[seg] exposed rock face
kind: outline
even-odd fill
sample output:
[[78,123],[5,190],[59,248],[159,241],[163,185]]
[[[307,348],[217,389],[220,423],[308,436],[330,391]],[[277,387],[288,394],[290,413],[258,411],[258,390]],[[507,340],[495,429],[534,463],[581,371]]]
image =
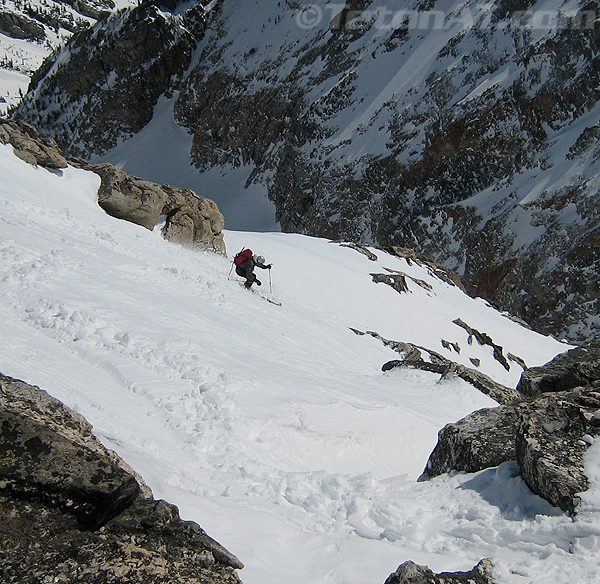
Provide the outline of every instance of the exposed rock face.
[[45,37],[44,27],[33,20],[22,15],[9,13],[9,12],[0,11],[0,31],[8,36],[16,39],[35,40],[39,41]]
[[569,351],[559,355],[549,363],[541,367],[533,367],[524,372],[517,388],[522,394],[529,396],[537,396],[543,393],[560,391],[586,385],[600,378],[600,341],[595,341]]
[[[191,190],[152,183],[129,175],[108,164],[93,164],[80,160],[70,160],[71,164],[96,173],[101,177],[101,186],[98,193],[98,203],[109,215],[153,229],[164,217],[163,235],[168,241],[225,254],[225,246],[223,237],[224,219],[214,201],[199,196]],[[17,156],[26,162],[52,169],[64,169],[68,164],[53,139],[41,137],[37,130],[23,121],[14,122],[0,118],[0,143],[12,145]]]
[[[2,0],[0,8],[0,33],[4,34],[0,53],[0,70],[11,71],[7,79],[4,75],[0,83],[0,115],[5,115],[15,107],[26,92],[29,81],[34,73],[54,51],[63,45],[75,33],[89,27],[97,21],[104,19],[116,8],[114,0]],[[119,5],[138,3],[137,0],[119,0]]]
[[94,437],[86,420],[38,388],[0,374],[0,575],[3,583],[31,583],[43,581],[98,584],[156,584],[165,582],[187,584],[240,584],[235,570],[243,567],[240,561],[211,538],[197,524],[182,521],[175,506],[154,500],[149,490],[116,454],[108,451]]
[[494,581],[492,574],[492,565],[490,560],[484,559],[479,562],[473,569],[467,572],[441,573],[435,574],[427,567],[418,565],[411,561],[407,561],[398,567],[397,571],[388,577],[385,584],[492,584]]
[[[73,38],[71,47],[62,62],[48,60],[32,77],[30,91],[36,91],[43,79],[44,94],[26,117],[29,122],[55,137],[63,149],[70,155],[88,157],[92,152],[102,153],[116,146],[118,138],[129,137],[142,129],[152,118],[154,106],[163,93],[174,89],[173,82],[187,69],[198,38],[202,37],[205,24],[204,10],[200,2],[186,11],[186,21],[161,9],[160,3],[144,2],[129,11],[113,13],[105,20],[80,32]],[[83,119],[90,121],[101,131],[90,132]],[[45,107],[50,107],[55,112],[49,117]],[[55,97],[60,94],[60,104],[56,108]]]
[[60,151],[55,141],[51,138],[42,138],[37,130],[29,124],[21,121],[13,122],[0,118],[0,143],[5,144],[10,144],[13,146],[15,155],[30,164],[42,166],[53,169],[61,169],[66,167],[68,163]]
[[214,201],[199,196],[191,190],[165,185],[160,185],[128,175],[109,164],[100,164],[78,163],[83,167],[98,174],[102,180],[98,195],[98,203],[109,215],[141,225],[152,230],[163,216],[165,223],[161,231],[165,239],[184,245],[225,253],[225,246],[223,236],[224,218]]
[[[596,59],[600,46],[597,6],[584,0],[570,3],[568,12],[548,11],[545,3],[465,2],[460,13],[447,14],[439,4],[412,0],[404,5],[405,17],[383,0],[368,0],[306,10],[291,0],[257,8],[254,1],[211,3],[209,15],[198,5],[185,11],[185,4],[170,13],[145,3],[73,38],[66,50],[40,72],[16,115],[34,123],[53,135],[70,155],[101,154],[148,123],[160,94],[171,100],[173,119],[192,135],[190,159],[200,172],[217,167],[248,167],[247,184],[263,184],[276,208],[282,229],[353,241],[415,248],[461,274],[468,290],[529,322],[537,331],[588,341],[599,327],[600,220],[595,189],[600,172],[597,113],[600,94]],[[551,21],[546,25],[534,20],[537,8]]]
[[39,42],[43,41],[54,42],[48,38],[47,30],[52,29],[56,34],[61,28],[72,33],[85,28],[89,25],[89,19],[99,20],[106,17],[115,7],[113,0],[53,0],[43,3],[23,3],[16,0],[4,0],[3,5],[4,10],[0,11],[0,31],[11,38],[27,40]]
[[[413,368],[440,374],[443,378],[454,375],[471,384],[483,393],[502,404],[508,404],[519,400],[523,396],[517,390],[503,385],[495,381],[483,373],[475,369],[450,360],[431,349],[404,342],[395,341],[383,338],[377,332],[371,331],[362,332],[351,328],[355,334],[368,334],[381,340],[384,345],[392,348],[400,354],[401,358],[386,362],[382,367],[382,371],[388,371],[398,367]],[[442,344],[448,343],[442,339]],[[460,347],[454,347],[456,351]]]
[[600,411],[600,382],[596,382],[584,388],[578,388],[570,392],[561,392],[536,399],[533,403],[534,408],[527,417],[522,417],[517,428],[516,439],[516,456],[522,476],[533,492],[545,498],[553,504],[570,513],[574,512],[578,501],[577,494],[588,489],[588,482],[583,470],[583,455],[595,437],[600,436],[600,421],[595,418],[595,413]]
[[[575,512],[578,499],[576,495],[587,489],[587,479],[583,472],[583,455],[600,431],[600,374],[592,381],[593,373],[600,364],[600,357],[595,344],[566,352],[544,367],[535,368],[535,373],[528,376],[536,379],[537,387],[544,387],[544,393],[532,398],[523,395],[523,400],[494,408],[480,410],[453,424],[449,424],[440,431],[437,444],[428,461],[422,479],[427,479],[451,470],[473,472],[498,465],[509,460],[517,460],[523,478],[534,492],[569,513]],[[564,391],[565,379],[574,379],[565,373],[583,370],[587,372],[587,385]],[[522,380],[530,373],[524,372]]]

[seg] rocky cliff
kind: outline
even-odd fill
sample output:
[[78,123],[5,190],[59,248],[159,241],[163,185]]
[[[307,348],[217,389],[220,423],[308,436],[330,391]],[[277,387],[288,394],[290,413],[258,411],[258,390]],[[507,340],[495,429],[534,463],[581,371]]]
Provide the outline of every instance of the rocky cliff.
[[91,432],[91,425],[81,416],[38,388],[0,374],[0,574],[3,583],[28,583],[47,582],[104,584],[121,583],[240,584],[236,570],[244,567],[239,560],[209,536],[197,524],[181,520],[177,508],[167,502],[154,499],[149,488],[115,453],[105,449]]
[[[593,338],[598,326],[598,210],[594,203],[599,175],[597,143],[599,29],[596,4],[579,0],[560,10],[539,1],[487,3],[413,0],[402,6],[378,0],[304,6],[294,1],[258,3],[251,0],[233,3],[215,2],[167,7],[149,3],[111,17],[107,21],[75,36],[63,52],[38,73],[16,115],[37,124],[72,155],[103,155],[141,129],[154,114],[155,132],[175,121],[189,136],[189,160],[198,169],[197,188],[212,169],[243,171],[246,186],[258,185],[269,195],[282,229],[361,242],[414,247],[459,273],[470,291],[525,319],[538,330],[578,340]],[[169,104],[156,122],[159,96]]]

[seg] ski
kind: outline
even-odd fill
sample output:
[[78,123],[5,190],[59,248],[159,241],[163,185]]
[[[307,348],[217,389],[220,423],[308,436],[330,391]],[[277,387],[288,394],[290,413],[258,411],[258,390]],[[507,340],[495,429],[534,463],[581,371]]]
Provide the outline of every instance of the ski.
[[277,301],[262,294],[257,290],[252,288],[248,288],[243,284],[245,283],[238,280],[236,280],[242,288],[259,297],[268,302],[277,306],[282,306],[282,303]]
[[265,299],[269,302],[277,306],[282,306],[282,303],[266,297],[262,297]]

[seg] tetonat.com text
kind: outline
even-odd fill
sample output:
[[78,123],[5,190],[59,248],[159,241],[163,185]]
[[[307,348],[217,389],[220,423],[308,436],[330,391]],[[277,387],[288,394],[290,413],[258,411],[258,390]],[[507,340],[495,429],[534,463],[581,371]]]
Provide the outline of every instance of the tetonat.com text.
[[599,23],[595,11],[528,10],[512,12],[509,17],[498,19],[492,4],[482,4],[475,9],[467,8],[450,13],[438,10],[395,10],[385,7],[362,10],[349,10],[346,4],[337,3],[323,5],[309,4],[300,9],[296,14],[296,23],[300,28],[309,29],[325,26],[333,30],[358,30],[368,28],[374,28],[378,30],[394,30],[398,29],[419,30],[448,30],[456,27],[464,29],[474,28],[497,29],[562,30],[571,30],[592,29]]

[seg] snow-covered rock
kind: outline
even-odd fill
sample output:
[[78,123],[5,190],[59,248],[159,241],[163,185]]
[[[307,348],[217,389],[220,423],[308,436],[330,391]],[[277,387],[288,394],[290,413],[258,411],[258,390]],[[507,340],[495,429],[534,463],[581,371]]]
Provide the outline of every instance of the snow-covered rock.
[[0,115],[6,114],[8,110],[15,106],[26,92],[31,76],[51,54],[61,46],[74,34],[105,18],[112,10],[134,3],[130,0],[28,0],[3,0],[0,6]]

